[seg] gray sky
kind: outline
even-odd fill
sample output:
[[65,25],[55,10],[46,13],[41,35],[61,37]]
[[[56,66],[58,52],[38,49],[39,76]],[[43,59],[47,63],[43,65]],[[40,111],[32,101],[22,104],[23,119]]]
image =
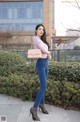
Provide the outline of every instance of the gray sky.
[[[67,33],[65,32],[68,27],[68,29],[71,28],[78,29],[79,26],[80,28],[80,9],[78,9],[74,7],[73,6],[72,4],[76,5],[76,0],[55,0],[55,27],[57,35],[64,35]],[[78,1],[80,5],[80,0],[78,0]]]

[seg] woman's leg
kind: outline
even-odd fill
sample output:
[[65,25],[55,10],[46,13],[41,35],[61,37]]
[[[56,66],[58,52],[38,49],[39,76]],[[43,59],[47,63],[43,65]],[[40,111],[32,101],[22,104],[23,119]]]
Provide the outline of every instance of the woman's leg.
[[44,95],[43,95],[39,104],[40,104],[44,105],[45,101],[45,92]]
[[[39,76],[40,84],[40,89],[37,94],[36,99],[34,105],[35,108],[37,108],[40,103],[41,100],[45,92],[47,86],[46,79],[45,67],[43,66],[39,67],[41,66],[37,67],[37,71]],[[44,97],[42,101],[44,102]]]
[[[46,63],[45,66],[46,64],[45,68],[46,80],[47,82],[48,72],[48,65],[46,61]],[[44,93],[42,98],[41,99],[40,104],[44,105],[45,101],[45,93]]]

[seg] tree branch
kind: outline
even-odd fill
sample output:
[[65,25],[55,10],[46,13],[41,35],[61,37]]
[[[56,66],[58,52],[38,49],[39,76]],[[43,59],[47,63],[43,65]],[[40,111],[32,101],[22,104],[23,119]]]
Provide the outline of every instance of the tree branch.
[[80,30],[74,29],[68,29],[68,31],[75,31],[80,32]]
[[78,1],[76,0],[77,5],[80,10],[80,7]]
[[80,9],[79,2],[76,0],[76,5],[75,5],[71,2],[69,3],[73,5],[71,6],[77,7],[75,8]]

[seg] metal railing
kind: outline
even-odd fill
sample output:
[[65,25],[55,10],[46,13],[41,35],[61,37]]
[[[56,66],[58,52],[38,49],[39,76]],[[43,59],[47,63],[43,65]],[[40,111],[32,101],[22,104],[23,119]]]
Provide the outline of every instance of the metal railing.
[[[50,50],[51,52],[52,57],[51,61],[62,62],[80,62],[80,50],[78,49],[79,50],[69,49],[62,49],[60,50]],[[16,49],[10,48],[4,48],[2,49],[1,47],[1,50],[5,50],[15,52],[20,55],[24,57],[23,58],[27,61],[29,61],[31,60],[27,58],[27,51],[29,47],[25,50],[20,50],[20,48],[18,49],[14,48]]]
[[61,62],[80,62],[80,50],[78,49],[79,50],[69,49],[62,49],[64,50],[59,50],[51,51],[52,53],[52,58],[54,61]]

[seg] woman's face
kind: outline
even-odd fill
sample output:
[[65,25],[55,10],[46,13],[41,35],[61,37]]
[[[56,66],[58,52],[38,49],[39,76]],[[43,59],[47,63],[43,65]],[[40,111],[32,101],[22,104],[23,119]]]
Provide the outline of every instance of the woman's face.
[[37,31],[37,36],[41,37],[44,33],[44,29],[43,26],[41,26],[37,29],[36,33]]

